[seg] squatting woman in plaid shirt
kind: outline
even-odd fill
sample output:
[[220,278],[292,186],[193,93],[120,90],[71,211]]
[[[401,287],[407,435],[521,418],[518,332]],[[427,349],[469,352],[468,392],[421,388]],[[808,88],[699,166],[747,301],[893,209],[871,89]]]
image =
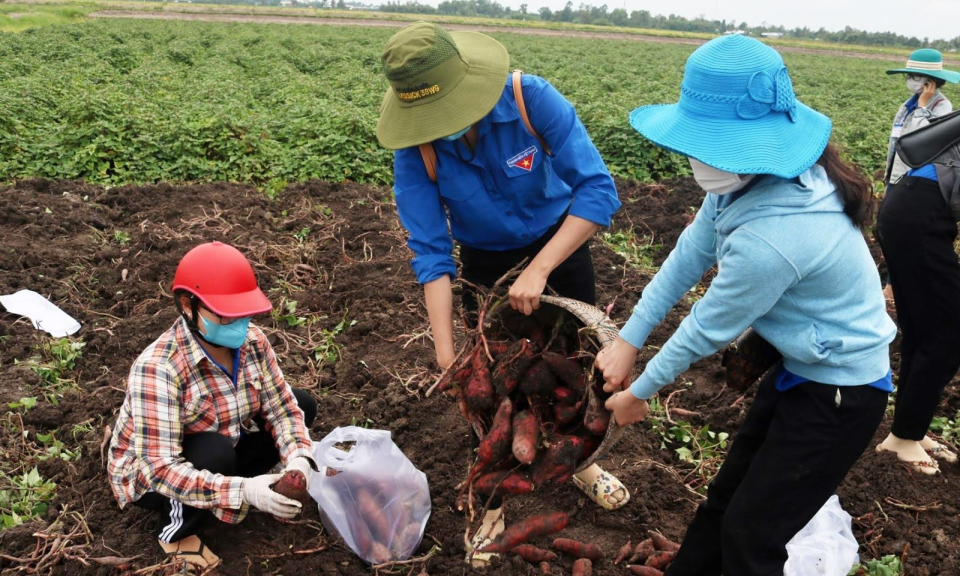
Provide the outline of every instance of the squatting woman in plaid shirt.
[[139,356],[131,369],[125,399],[113,431],[108,468],[110,485],[121,508],[131,504],[161,512],[158,540],[164,550],[200,567],[215,565],[220,559],[202,544],[196,534],[209,509],[221,522],[240,523],[251,506],[282,518],[295,517],[302,505],[269,489],[281,475],[268,473],[279,462],[308,476],[314,467],[308,429],[316,414],[317,402],[304,391],[291,389],[284,380],[274,352],[262,331],[249,323],[252,316],[270,311],[272,306],[258,286],[251,264],[238,250],[219,241],[198,246],[187,253],[177,268],[173,285],[175,304],[181,317]]

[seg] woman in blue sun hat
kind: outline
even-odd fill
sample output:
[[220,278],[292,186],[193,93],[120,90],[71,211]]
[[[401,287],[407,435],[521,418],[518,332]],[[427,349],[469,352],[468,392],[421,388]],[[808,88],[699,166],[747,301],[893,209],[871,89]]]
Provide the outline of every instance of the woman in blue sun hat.
[[[862,174],[843,163],[829,142],[831,120],[796,100],[789,75],[778,52],[758,41],[740,36],[724,36],[704,44],[688,58],[678,104],[644,106],[633,111],[629,120],[634,128],[657,145],[689,157],[695,179],[707,193],[699,212],[649,285],[614,344],[599,355],[596,362],[612,395],[607,404],[620,424],[636,423],[647,416],[648,400],[696,361],[718,351],[751,326],[783,354],[783,362],[762,379],[751,407],[667,574],[671,576],[766,576],[782,574],[787,557],[785,545],[824,505],[869,443],[882,418],[891,384],[888,349],[897,329],[886,313],[879,276],[860,229],[871,215],[872,187]],[[719,271],[708,290],[633,383],[626,381],[648,336],[685,293],[714,265]]]
[[923,49],[912,53],[905,68],[887,70],[888,74],[907,74],[907,87],[913,94],[897,113],[890,139],[887,168],[887,190],[878,218],[877,233],[890,274],[892,291],[902,336],[900,365],[894,417],[890,433],[877,447],[878,451],[892,451],[915,471],[932,476],[940,472],[938,460],[956,464],[959,456],[927,434],[944,389],[960,367],[960,270],[954,248],[958,232],[957,223],[942,195],[937,166],[932,163],[910,170],[895,152],[895,145],[900,137],[929,124],[932,119],[950,113],[953,105],[938,91],[944,82],[960,82],[960,72],[943,69],[942,56],[937,50]]

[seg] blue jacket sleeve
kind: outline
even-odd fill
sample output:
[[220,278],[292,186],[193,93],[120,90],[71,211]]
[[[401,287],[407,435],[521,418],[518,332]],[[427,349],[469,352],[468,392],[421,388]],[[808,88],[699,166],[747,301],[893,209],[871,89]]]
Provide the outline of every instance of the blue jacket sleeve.
[[798,269],[775,248],[766,241],[745,229],[739,229],[729,236],[724,246],[730,246],[723,256],[720,270],[704,297],[694,305],[689,315],[683,320],[675,333],[646,366],[642,374],[630,387],[630,392],[637,398],[648,399],[661,388],[671,383],[694,362],[715,352],[729,343],[773,307],[788,289],[800,279]]
[[674,248],[652,280],[643,290],[641,298],[628,321],[620,331],[620,336],[634,347],[642,348],[650,333],[660,323],[686,292],[698,282],[706,271],[716,263],[716,233],[713,222],[715,213],[715,195],[707,194],[694,220],[681,234]]
[[558,176],[573,190],[573,200],[568,213],[602,226],[609,226],[612,216],[621,206],[613,180],[598,151],[588,135],[573,106],[547,81],[539,77],[527,75],[523,76],[523,91],[525,104],[531,123],[536,131],[550,146],[552,167]]
[[425,284],[446,275],[456,278],[456,265],[452,256],[453,244],[449,233],[446,213],[441,202],[438,186],[429,179],[418,148],[407,148],[395,152],[394,165],[395,180],[394,191],[400,221],[409,234],[408,245],[415,255],[411,264],[419,283]]

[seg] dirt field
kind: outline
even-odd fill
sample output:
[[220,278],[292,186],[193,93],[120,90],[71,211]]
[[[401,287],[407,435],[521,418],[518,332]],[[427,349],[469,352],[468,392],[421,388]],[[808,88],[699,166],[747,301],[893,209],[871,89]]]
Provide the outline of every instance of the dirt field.
[[[262,285],[277,307],[283,298],[297,301],[295,315],[312,320],[291,328],[281,319],[262,317],[258,322],[272,338],[289,383],[315,393],[321,409],[311,434],[317,441],[334,427],[355,422],[391,430],[398,445],[429,478],[433,508],[421,554],[437,542],[442,548],[425,568],[433,575],[470,573],[462,563],[464,516],[454,509],[455,486],[463,479],[471,454],[467,425],[447,396],[422,397],[417,386],[431,383],[436,374],[421,293],[407,262],[410,256],[387,189],[317,182],[292,186],[273,202],[251,188],[228,184],[102,188],[71,182],[28,181],[0,189],[5,208],[0,230],[0,294],[28,287],[46,295],[82,322],[83,356],[65,377],[75,378],[80,389],[66,392],[57,407],[43,401],[20,417],[11,412],[3,420],[0,453],[10,466],[23,468],[39,434],[57,429],[63,442],[82,446],[82,458],[72,462],[50,459],[38,464],[41,474],[58,482],[58,496],[42,521],[0,532],[0,550],[9,557],[29,557],[36,547],[37,533],[66,510],[82,512],[92,535],[84,550],[89,556],[137,556],[133,569],[148,567],[164,560],[149,532],[157,525],[154,515],[137,509],[119,510],[108,488],[99,449],[103,425],[111,423],[123,399],[126,373],[138,353],[174,321],[168,287],[179,258],[196,243],[218,239],[237,245],[254,261]],[[863,558],[904,553],[909,576],[960,574],[960,466],[944,465],[941,477],[920,477],[899,466],[892,455],[876,455],[872,445],[839,490],[843,507],[853,515]],[[558,508],[575,514],[562,535],[599,544],[608,557],[595,568],[595,575],[627,574],[608,560],[623,543],[654,527],[679,541],[700,497],[681,483],[691,471],[646,423],[633,427],[602,463],[632,490],[631,502],[617,513],[603,513],[570,484],[507,500],[508,520]],[[226,561],[219,574],[360,574],[371,572],[333,536],[319,532],[317,510],[310,510],[303,524],[282,525],[257,512],[238,526],[208,525],[203,540]],[[700,194],[687,183],[676,183],[670,188],[618,183],[624,207],[616,217],[617,228],[629,227],[665,246],[652,254],[659,265],[700,202]],[[672,390],[683,388],[670,405],[700,412],[694,423],[734,434],[751,400],[724,388],[718,356],[697,363]],[[0,403],[41,395],[39,378],[24,365],[45,338],[20,318],[0,312]],[[617,323],[625,321],[649,275],[623,267],[623,258],[594,242],[599,301]],[[340,361],[317,366],[313,350],[342,319],[357,321],[334,339],[342,352]],[[111,574],[117,571],[63,558],[51,568],[54,574]],[[661,345],[689,308],[685,301],[652,336],[649,344]],[[534,567],[511,556],[491,574],[538,574]],[[952,416],[960,407],[960,395],[954,381],[938,413]],[[73,440],[69,431],[80,423],[94,426]],[[14,573],[15,561],[0,558],[0,572]],[[554,563],[554,573],[570,573],[570,560]],[[874,446],[889,430],[889,417],[876,435]]]

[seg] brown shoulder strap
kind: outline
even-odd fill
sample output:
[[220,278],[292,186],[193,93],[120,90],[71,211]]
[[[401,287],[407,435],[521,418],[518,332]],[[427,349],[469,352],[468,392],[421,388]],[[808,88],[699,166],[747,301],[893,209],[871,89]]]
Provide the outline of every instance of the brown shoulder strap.
[[522,92],[521,78],[522,74],[522,70],[514,70],[512,73],[512,83],[514,95],[518,110],[525,125],[530,134],[537,138],[542,148],[547,155],[551,154],[551,150],[545,140],[536,132],[529,119],[526,108]]
[[428,143],[419,145],[419,150],[421,155],[428,175],[431,181],[435,183],[437,182],[437,178],[436,165],[437,159],[435,151],[431,143]]

